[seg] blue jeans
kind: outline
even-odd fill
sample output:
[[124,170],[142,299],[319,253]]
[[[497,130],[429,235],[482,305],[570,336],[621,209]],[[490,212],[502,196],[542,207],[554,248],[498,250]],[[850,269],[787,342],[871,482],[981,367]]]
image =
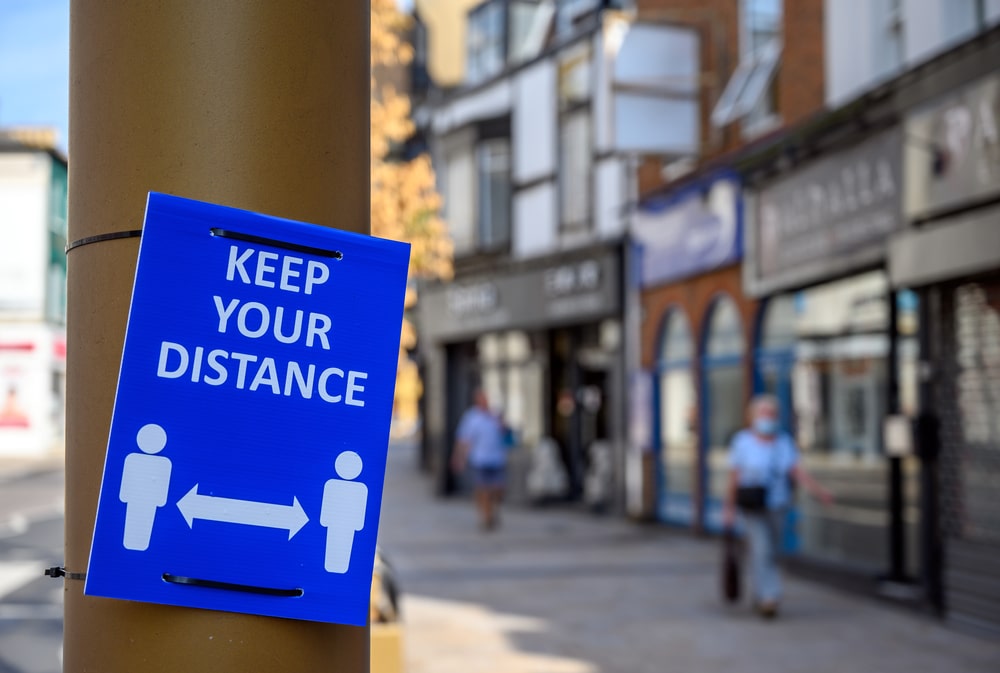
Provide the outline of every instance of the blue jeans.
[[751,585],[755,602],[759,603],[778,602],[781,596],[781,579],[778,564],[779,534],[783,511],[779,509],[756,513],[743,512],[743,518],[749,549],[749,568]]

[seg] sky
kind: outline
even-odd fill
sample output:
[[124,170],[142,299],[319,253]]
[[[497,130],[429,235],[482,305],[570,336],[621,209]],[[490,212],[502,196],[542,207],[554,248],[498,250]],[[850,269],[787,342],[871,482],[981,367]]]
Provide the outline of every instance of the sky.
[[[58,145],[64,152],[67,148],[68,131],[69,33],[69,0],[0,0],[0,127],[28,125],[56,127],[58,131]],[[412,4],[412,0],[397,0],[397,4],[406,12]]]
[[58,133],[58,146],[65,151],[67,147],[68,129],[69,35],[69,0],[0,0],[0,127],[28,125],[57,127]]

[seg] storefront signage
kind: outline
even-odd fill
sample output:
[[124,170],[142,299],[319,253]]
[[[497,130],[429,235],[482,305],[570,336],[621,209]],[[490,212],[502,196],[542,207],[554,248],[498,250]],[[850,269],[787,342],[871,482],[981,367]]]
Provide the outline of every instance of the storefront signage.
[[596,319],[620,312],[619,250],[615,247],[572,261],[561,261],[556,265],[536,267],[524,266],[484,277],[460,280],[448,285],[427,288],[420,294],[421,336],[433,339],[447,339],[478,334],[484,331],[509,328],[536,328]]
[[545,272],[544,279],[544,284],[546,295],[552,297],[556,297],[594,291],[599,289],[601,281],[601,268],[600,263],[594,260],[587,260],[578,263],[560,266]]
[[747,287],[750,292],[758,295],[828,279],[872,265],[884,257],[886,237],[901,227],[901,134],[899,129],[892,129],[853,148],[796,169],[787,177],[757,191],[751,205],[753,214],[748,239]]
[[906,122],[906,215],[915,219],[941,213],[1000,194],[1000,76],[991,75],[912,115]]
[[736,262],[742,255],[740,206],[740,187],[736,178],[727,176],[696,185],[661,202],[650,200],[641,204],[634,218],[633,234],[641,246],[640,269],[642,286],[647,287],[672,282]]
[[498,307],[498,291],[495,285],[489,282],[484,282],[465,286],[449,288],[446,294],[446,298],[449,312],[453,315],[460,316],[482,314],[488,314]]

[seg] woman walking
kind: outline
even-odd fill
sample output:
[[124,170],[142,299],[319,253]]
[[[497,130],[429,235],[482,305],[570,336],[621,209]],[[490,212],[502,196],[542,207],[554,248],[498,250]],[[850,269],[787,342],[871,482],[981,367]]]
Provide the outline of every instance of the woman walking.
[[781,596],[781,579],[777,561],[781,520],[791,503],[793,482],[803,487],[823,504],[828,505],[832,500],[830,493],[807,473],[799,461],[798,450],[792,437],[780,428],[778,400],[770,395],[758,395],[751,401],[748,412],[750,427],[738,432],[732,439],[729,458],[730,474],[724,512],[724,521],[727,529],[733,529],[737,507],[741,515],[750,551],[749,568],[755,607],[762,616],[769,618],[776,616]]

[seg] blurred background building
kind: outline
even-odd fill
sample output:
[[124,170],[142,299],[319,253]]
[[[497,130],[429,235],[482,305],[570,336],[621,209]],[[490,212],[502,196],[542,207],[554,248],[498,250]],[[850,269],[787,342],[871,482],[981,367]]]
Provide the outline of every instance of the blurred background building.
[[[463,75],[428,95],[416,115],[432,153],[455,250],[455,282],[424,289],[420,299],[422,356],[425,369],[425,436],[427,456],[445,493],[453,488],[446,466],[455,428],[475,386],[482,386],[518,436],[512,485],[515,496],[529,483],[537,448],[543,444],[558,453],[559,487],[525,494],[533,498],[588,498],[593,506],[621,508],[624,496],[626,333],[622,284],[629,197],[636,192],[634,164],[643,153],[678,159],[695,154],[698,146],[698,36],[691,28],[639,21],[608,2],[530,2],[494,0],[467,10],[464,51],[453,46],[463,31],[435,32],[435,26],[452,25],[439,15],[462,16],[469,3],[417,2],[418,16],[427,36],[429,73],[454,72],[455,56],[464,57]],[[436,65],[437,55],[449,54],[448,69]]]
[[[482,386],[518,436],[511,478],[515,498],[559,497],[700,532],[719,531],[729,437],[745,423],[745,406],[754,392],[773,392],[809,468],[835,492],[836,504],[825,510],[800,497],[789,515],[782,545],[799,565],[876,592],[944,611],[956,622],[1000,630],[1000,324],[997,281],[1000,270],[1000,97],[994,65],[1000,61],[1000,3],[995,0],[632,0],[491,0],[483,2],[416,1],[416,145],[430,148],[455,249],[455,281],[423,287],[419,309],[420,361],[425,380],[423,460],[441,494],[456,488],[447,469],[455,428],[475,386]],[[542,463],[563,473],[559,480],[533,480]]]
[[65,157],[54,149],[55,133],[42,129],[0,129],[0,455],[33,457],[47,454],[61,439],[63,423],[65,356],[67,165]]

